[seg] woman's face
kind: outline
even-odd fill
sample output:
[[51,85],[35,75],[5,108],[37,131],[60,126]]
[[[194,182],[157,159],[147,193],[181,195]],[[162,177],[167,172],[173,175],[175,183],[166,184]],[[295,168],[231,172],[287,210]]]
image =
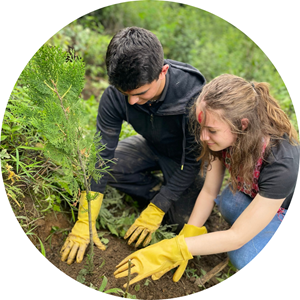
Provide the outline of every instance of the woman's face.
[[[213,151],[220,151],[229,147],[234,144],[237,137],[237,135],[232,133],[229,125],[225,122],[218,116],[222,112],[219,110],[215,110],[216,114],[210,112],[206,110],[206,120],[204,125],[202,125],[200,138],[202,142],[206,143],[209,148]],[[202,112],[205,104],[202,100],[196,109],[197,118],[200,124],[202,117]]]

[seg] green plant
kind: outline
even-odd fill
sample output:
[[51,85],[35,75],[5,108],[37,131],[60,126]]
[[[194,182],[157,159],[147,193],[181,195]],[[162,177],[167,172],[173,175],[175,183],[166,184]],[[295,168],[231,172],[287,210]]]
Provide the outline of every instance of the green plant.
[[[31,125],[37,129],[45,141],[43,151],[47,158],[56,163],[60,168],[56,174],[57,182],[68,191],[68,193],[76,199],[79,190],[83,189],[87,191],[87,198],[89,209],[89,216],[90,238],[92,241],[92,230],[90,214],[90,205],[97,195],[91,196],[90,191],[90,180],[99,181],[102,176],[108,169],[99,154],[104,147],[100,143],[100,134],[93,135],[85,130],[85,124],[86,120],[83,114],[81,102],[79,97],[84,85],[84,76],[85,72],[83,59],[76,57],[74,52],[68,54],[57,47],[42,46],[30,61],[22,73],[21,78],[23,83],[28,89],[28,96],[34,105],[34,110],[21,103],[15,108],[15,113],[20,115],[29,121]],[[90,271],[93,267],[93,243],[91,243],[89,259],[90,261]],[[95,169],[97,163],[101,168]],[[51,195],[47,198],[51,201]]]

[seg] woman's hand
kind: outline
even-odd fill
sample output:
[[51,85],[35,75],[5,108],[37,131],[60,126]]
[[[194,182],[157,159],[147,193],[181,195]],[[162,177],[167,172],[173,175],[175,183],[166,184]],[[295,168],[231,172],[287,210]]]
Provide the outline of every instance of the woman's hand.
[[[149,276],[159,273],[162,271],[166,272],[178,266],[184,261],[194,258],[189,251],[188,251],[184,236],[183,235],[179,235],[174,238],[165,240],[145,248],[137,251],[125,258],[116,268],[118,268],[114,273],[115,277],[118,278],[128,276],[129,271],[128,268],[128,261],[131,260],[131,274],[138,273],[138,275],[128,283],[130,285],[139,281]],[[151,279],[155,280],[159,279],[153,275]],[[126,289],[127,284],[123,285]]]

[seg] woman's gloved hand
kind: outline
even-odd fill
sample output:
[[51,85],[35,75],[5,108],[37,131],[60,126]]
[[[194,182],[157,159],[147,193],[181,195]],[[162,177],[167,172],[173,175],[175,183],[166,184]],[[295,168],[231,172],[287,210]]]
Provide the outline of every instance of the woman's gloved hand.
[[[84,254],[87,247],[90,242],[89,231],[88,208],[88,203],[86,197],[86,191],[81,193],[80,201],[78,219],[73,228],[71,232],[68,236],[60,252],[62,261],[67,261],[68,264],[70,264],[74,261],[76,256],[76,262],[80,264],[83,259]],[[99,193],[91,192],[92,199],[95,197],[95,194],[98,194],[95,199],[91,201],[92,228],[93,232],[93,242],[99,249],[104,250],[107,248],[103,245],[98,237],[95,224],[97,218],[102,204],[103,198],[103,194]]]
[[150,203],[147,207],[135,221],[125,234],[124,239],[128,238],[131,234],[130,240],[129,238],[128,243],[129,245],[136,240],[139,235],[141,235],[136,243],[135,247],[137,247],[144,241],[143,245],[144,247],[149,244],[152,238],[152,233],[156,231],[159,227],[161,223],[165,213],[161,209],[154,205],[155,204]]
[[[185,238],[190,237],[201,235],[207,233],[207,230],[205,226],[199,227],[197,227],[193,225],[185,224],[183,228],[180,232],[179,235],[183,235]],[[188,262],[188,260],[186,260],[181,262],[179,266],[175,272],[173,276],[173,280],[174,282],[178,282],[181,278],[187,266]],[[160,272],[152,275],[152,280],[157,280],[161,278],[165,273],[169,271],[168,267],[167,269],[163,270]]]
[[[128,276],[128,260],[131,259],[131,274],[138,273],[138,275],[128,283],[130,285],[139,281],[151,275],[159,273],[164,270],[166,274],[166,272],[178,266],[183,262],[193,258],[190,252],[189,252],[183,235],[179,235],[171,239],[167,239],[160,242],[137,251],[133,253],[124,259],[117,267],[118,268],[114,273],[115,277],[118,278]],[[157,280],[159,278],[151,276],[153,280]],[[126,289],[127,284],[123,285]]]

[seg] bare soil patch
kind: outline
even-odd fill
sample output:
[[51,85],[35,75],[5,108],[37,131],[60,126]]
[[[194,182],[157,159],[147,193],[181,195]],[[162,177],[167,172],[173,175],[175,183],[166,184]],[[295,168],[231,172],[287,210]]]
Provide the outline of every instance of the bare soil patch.
[[[123,287],[127,280],[126,278],[116,279],[113,275],[116,265],[128,255],[137,250],[132,245],[128,245],[124,239],[115,236],[108,232],[105,233],[105,237],[109,240],[106,251],[102,251],[95,247],[94,265],[95,265],[93,274],[85,274],[82,270],[86,268],[87,259],[86,254],[82,263],[69,265],[60,259],[60,250],[69,231],[72,228],[73,224],[69,215],[64,213],[56,213],[52,212],[43,217],[37,219],[35,223],[36,227],[34,231],[44,244],[46,252],[46,258],[61,271],[81,284],[98,289],[101,285],[104,275],[108,280],[105,290],[115,288],[119,288],[125,291]],[[196,293],[220,283],[215,277],[222,278],[222,274],[230,273],[229,266],[226,267],[202,286],[199,286],[199,278],[203,276],[205,272],[209,272],[222,262],[227,259],[227,254],[224,254],[196,257],[190,261],[187,268],[193,271],[184,274],[179,282],[175,283],[172,280],[174,270],[167,273],[159,280],[154,281],[149,277],[129,287],[129,293],[139,299],[151,300],[154,299],[166,299],[180,297]],[[220,230],[228,228],[228,224],[223,220],[216,208],[215,208],[206,225],[209,232]],[[15,203],[11,203],[14,208],[15,214],[19,216],[33,214],[35,210],[30,198],[26,196],[22,201],[22,209],[16,207]],[[30,239],[39,250],[41,245],[35,236],[29,236]],[[52,227],[59,228],[53,235]],[[122,295],[112,294],[121,297]],[[132,278],[136,275],[132,274]]]

